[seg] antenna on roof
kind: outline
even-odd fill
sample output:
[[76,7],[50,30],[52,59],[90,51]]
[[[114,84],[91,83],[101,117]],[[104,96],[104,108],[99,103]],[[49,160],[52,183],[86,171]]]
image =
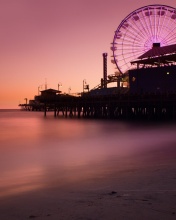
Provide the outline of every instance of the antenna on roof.
[[47,79],[45,77],[45,90],[47,90]]

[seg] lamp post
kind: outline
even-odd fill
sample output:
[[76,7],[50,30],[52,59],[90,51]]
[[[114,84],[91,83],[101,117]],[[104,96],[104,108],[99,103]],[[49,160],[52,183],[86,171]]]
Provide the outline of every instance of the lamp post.
[[40,89],[42,89],[42,85],[44,84],[38,86],[38,95],[40,95]]
[[26,98],[23,99],[26,100],[26,106],[27,104],[28,99]]
[[83,82],[83,92],[84,94],[85,90],[89,91],[89,86],[86,81],[86,79],[84,79]]
[[84,92],[86,83],[86,79],[84,79],[83,82],[83,94]]
[[60,88],[61,86],[62,88],[62,83],[60,81],[58,84],[58,92]]

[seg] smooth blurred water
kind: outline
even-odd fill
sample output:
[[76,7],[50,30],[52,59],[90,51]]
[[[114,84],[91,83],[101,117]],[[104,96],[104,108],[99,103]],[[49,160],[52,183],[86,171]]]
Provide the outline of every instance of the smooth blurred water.
[[118,166],[113,169],[118,169],[123,164],[124,158],[129,158],[143,153],[152,152],[161,148],[169,148],[169,146],[175,146],[176,142],[176,126],[163,124],[149,124],[145,125],[133,123],[115,121],[111,121],[76,119],[54,118],[52,113],[48,113],[46,119],[41,112],[7,111],[0,110],[0,171],[1,175],[0,182],[0,197],[8,196],[52,186],[68,184],[75,180],[80,181],[87,178],[92,178],[102,174],[110,164],[114,160]]

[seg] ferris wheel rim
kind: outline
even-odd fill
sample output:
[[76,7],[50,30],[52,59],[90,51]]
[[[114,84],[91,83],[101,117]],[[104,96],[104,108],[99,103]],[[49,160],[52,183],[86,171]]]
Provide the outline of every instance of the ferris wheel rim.
[[[113,39],[112,47],[115,48],[116,46],[117,36],[116,34],[121,32],[119,31],[123,26],[125,22],[129,21],[130,18],[136,14],[138,16],[141,11],[146,10],[147,10],[147,9],[151,11],[152,10],[160,9],[159,10],[161,14],[162,11],[160,10],[168,10],[166,11],[172,10],[169,12],[175,13],[176,15],[176,8],[175,8],[171,6],[160,4],[153,4],[149,5],[143,6],[135,10],[130,13],[121,21],[119,25],[115,31],[115,33]],[[119,65],[118,65],[116,57],[117,57],[116,51],[115,49],[113,50],[112,48],[113,54],[114,62],[116,65],[116,67],[121,74],[125,74],[125,72],[123,72]],[[128,63],[124,64],[125,65]]]
[[175,8],[171,6],[158,4],[150,4],[152,5],[148,5],[140,7],[137,9],[133,11],[124,18],[119,25],[118,28],[122,25],[125,20],[127,20],[128,17],[131,17],[132,14],[134,14],[134,12],[140,11],[142,9],[148,7],[158,7],[156,6],[162,7],[160,6],[164,7],[173,8],[171,9],[176,10],[176,8]]

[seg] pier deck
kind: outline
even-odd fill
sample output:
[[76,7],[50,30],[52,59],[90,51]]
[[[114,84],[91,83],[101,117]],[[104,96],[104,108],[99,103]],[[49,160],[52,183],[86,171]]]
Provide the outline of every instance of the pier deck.
[[95,95],[85,94],[80,97],[76,97],[67,95],[63,95],[59,94],[52,97],[47,97],[37,96],[37,103],[25,104],[20,105],[23,110],[38,111],[43,111],[46,117],[48,111],[53,111],[55,117],[61,115],[65,117],[90,118],[115,119],[125,119],[129,120],[133,119],[154,120],[176,120],[176,93],[173,94],[127,94]]

